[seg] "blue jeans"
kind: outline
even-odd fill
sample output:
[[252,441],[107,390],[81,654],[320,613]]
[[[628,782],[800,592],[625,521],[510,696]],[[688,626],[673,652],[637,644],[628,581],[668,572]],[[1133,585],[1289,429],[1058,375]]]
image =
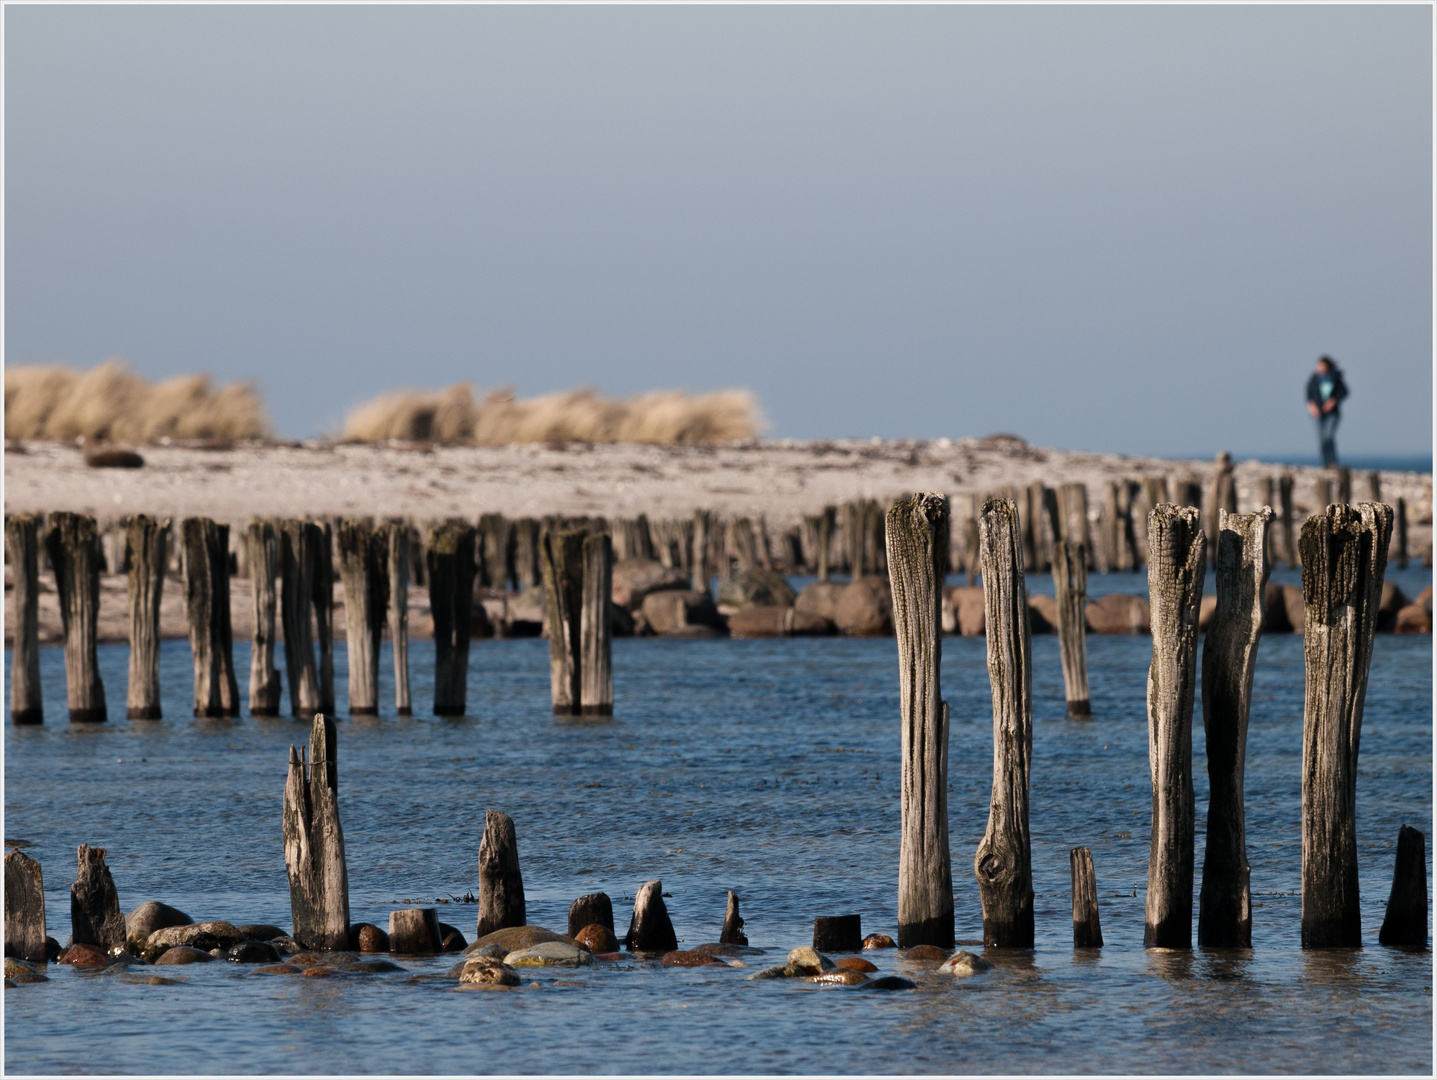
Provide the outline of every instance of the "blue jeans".
[[1338,463],[1335,442],[1335,433],[1340,417],[1339,412],[1335,411],[1320,415],[1317,419],[1317,423],[1321,455],[1324,467],[1335,467]]

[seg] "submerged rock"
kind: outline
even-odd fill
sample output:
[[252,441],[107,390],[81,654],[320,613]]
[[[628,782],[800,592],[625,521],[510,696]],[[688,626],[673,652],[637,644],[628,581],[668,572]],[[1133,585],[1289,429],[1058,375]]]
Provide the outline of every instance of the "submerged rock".
[[126,937],[129,944],[137,950],[143,949],[155,931],[166,928],[193,924],[192,918],[178,909],[156,901],[147,901],[134,909],[125,917]]
[[904,959],[916,961],[943,961],[949,959],[949,954],[946,950],[932,945],[924,944],[911,947],[901,954]]
[[240,963],[278,963],[281,958],[279,951],[267,941],[257,940],[244,940],[232,946],[225,955],[229,961]]
[[189,946],[180,945],[167,948],[161,956],[154,962],[158,965],[183,965],[197,963],[210,963],[216,958],[208,952]]
[[791,951],[787,958],[787,964],[799,974],[806,976],[819,974],[832,970],[835,966],[832,960],[818,952],[809,946],[801,946]]
[[821,974],[805,976],[805,982],[822,985],[838,985],[851,986],[860,985],[868,981],[868,977],[861,972],[841,967],[837,967]]
[[69,965],[81,970],[103,968],[109,966],[110,959],[105,951],[94,945],[84,944],[72,945],[63,952],[58,959],[58,963]]
[[863,939],[862,945],[865,950],[874,949],[887,949],[896,948],[896,944],[892,938],[884,934],[870,934]]
[[584,948],[561,941],[546,941],[525,949],[516,950],[508,954],[504,961],[511,967],[550,966],[586,966],[593,963],[592,954]]
[[235,927],[241,936],[241,940],[249,940],[273,942],[277,939],[283,939],[289,937],[281,928],[268,924],[242,924]]
[[303,968],[324,967],[331,967],[359,962],[360,957],[353,953],[345,952],[326,952],[308,951],[296,954],[289,958],[289,962]]
[[465,953],[472,955],[485,945],[495,945],[507,952],[528,948],[542,943],[558,941],[577,946],[578,942],[542,927],[530,926],[502,928],[484,936],[465,948]]
[[964,950],[958,950],[946,962],[942,964],[940,970],[958,977],[966,977],[993,969],[991,963],[972,953]]
[[290,963],[280,963],[252,969],[248,974],[263,975],[293,975],[300,974],[303,969]]
[[796,977],[800,973],[790,965],[784,964],[761,969],[746,977],[747,981],[790,978]]
[[664,954],[661,959],[661,965],[665,967],[692,967],[716,965],[721,963],[715,956],[695,950],[674,950]]
[[459,978],[460,984],[494,986],[517,986],[522,983],[518,973],[511,966],[493,958],[480,956],[471,958],[462,963]]
[[404,972],[408,970],[391,961],[382,959],[373,959],[369,960],[362,960],[349,964],[336,966],[336,970],[357,974],[373,974],[393,972]]
[[907,990],[916,988],[916,983],[903,977],[889,975],[871,979],[861,985],[860,989],[885,991],[894,990]]
[[184,946],[207,951],[217,948],[227,949],[241,940],[241,935],[233,924],[223,921],[212,921],[163,928],[153,932],[147,940],[146,948]]
[[862,973],[872,973],[878,970],[877,966],[859,957],[843,957],[835,962],[837,967],[851,970]]

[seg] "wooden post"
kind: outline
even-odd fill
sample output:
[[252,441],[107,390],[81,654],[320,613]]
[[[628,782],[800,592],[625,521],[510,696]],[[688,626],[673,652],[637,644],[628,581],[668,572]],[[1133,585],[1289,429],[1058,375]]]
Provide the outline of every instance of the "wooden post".
[[728,548],[730,557],[736,565],[736,570],[740,573],[757,568],[759,564],[755,537],[750,519],[745,516],[728,521]]
[[279,523],[282,586],[280,599],[287,681],[290,695],[291,713],[296,719],[312,716],[319,711],[320,693],[314,653],[311,615],[315,559],[313,549],[323,536],[314,524],[301,520],[289,519]]
[[394,954],[405,955],[429,955],[439,953],[442,949],[437,910],[433,907],[404,909],[391,912],[389,922],[389,951]]
[[307,764],[291,743],[283,813],[284,854],[290,889],[293,937],[305,949],[342,950],[348,947],[349,905],[345,849],[338,808],[337,736],[333,719],[318,713],[313,720]]
[[766,570],[773,570],[773,565],[770,539],[767,527],[765,514],[758,515],[755,539],[757,557],[759,566]]
[[696,509],[693,518],[693,535],[691,561],[691,588],[696,592],[709,593],[712,573],[712,564],[709,557],[710,537],[713,521],[711,512]]
[[35,963],[47,963],[45,906],[41,865],[17,849],[4,856],[4,955]]
[[954,915],[947,807],[948,705],[941,699],[941,595],[949,548],[950,511],[946,498],[937,493],[922,493],[898,500],[888,512],[886,542],[899,661],[901,722],[901,827],[898,910],[899,943],[904,947],[926,943],[951,949],[954,939]]
[[1095,873],[1091,850],[1086,847],[1077,847],[1070,850],[1073,932],[1074,948],[1099,948],[1104,944],[1100,923],[1096,889]]
[[719,944],[748,945],[748,938],[741,932],[745,921],[739,914],[739,899],[735,891],[729,890],[727,894],[726,911],[719,938]]
[[[885,518],[883,509],[876,500],[870,499],[864,502],[864,537],[865,573],[878,574],[883,573],[887,568],[885,537]],[[946,573],[947,551],[944,551],[944,569]]]
[[127,718],[132,719],[158,719],[162,717],[159,673],[160,613],[166,558],[166,543],[169,531],[169,520],[158,521],[148,515],[136,515],[129,520],[126,546],[130,553],[128,572],[129,636],[130,647],[127,696]]
[[464,521],[455,519],[430,526],[426,554],[431,612],[433,619],[436,670],[434,688],[434,713],[439,716],[464,715],[467,704],[467,673],[473,598],[475,529]]
[[1425,836],[1419,831],[1404,825],[1399,830],[1396,851],[1393,882],[1379,938],[1380,945],[1426,949],[1428,935],[1428,900],[1425,855]]
[[58,511],[51,515],[51,524],[46,539],[46,549],[55,575],[65,643],[64,647],[69,715],[72,722],[104,722],[107,718],[107,710],[97,657],[97,623],[99,600],[99,567],[100,553],[96,520],[91,516]]
[[312,550],[315,560],[312,580],[314,612],[319,665],[319,711],[332,717],[336,710],[333,652],[333,621],[334,547],[331,523],[326,520],[315,524],[319,536]]
[[81,844],[78,849],[78,876],[71,888],[71,916],[74,943],[95,945],[104,950],[127,943],[125,923],[111,874],[105,863],[106,850]]
[[1093,546],[1089,527],[1087,489],[1083,482],[1064,483],[1059,492],[1060,498],[1062,539],[1083,545],[1088,570],[1093,568]]
[[479,516],[476,547],[479,557],[478,581],[481,585],[497,589],[504,589],[508,583],[517,577],[514,564],[514,542],[512,525],[502,514],[488,513]]
[[1293,496],[1294,477],[1290,474],[1283,474],[1278,480],[1279,496],[1279,512],[1282,540],[1282,560],[1287,567],[1295,567],[1299,565],[1293,504]]
[[388,550],[386,529],[376,531],[370,519],[343,518],[339,523],[337,535],[341,573],[345,591],[348,658],[348,706],[352,715],[376,715],[378,711],[378,687],[380,652],[388,598]]
[[630,951],[667,952],[677,948],[677,939],[663,899],[661,881],[656,879],[646,883],[637,893],[631,923],[624,941]]
[[857,914],[834,916],[821,916],[814,919],[812,949],[821,952],[859,952],[862,948],[861,916]]
[[15,514],[5,518],[6,545],[13,576],[13,595],[10,601],[15,613],[15,631],[11,675],[12,724],[34,724],[43,722],[43,705],[39,667],[38,620],[39,566],[41,515]]
[[977,585],[981,576],[981,545],[978,518],[981,504],[978,495],[969,495],[964,497],[963,503],[965,507],[960,524],[963,556],[967,586],[972,587]]
[[1399,495],[1394,501],[1394,528],[1396,539],[1396,562],[1399,568],[1403,569],[1407,567],[1409,559],[1408,542],[1408,529],[1405,498]]
[[231,717],[239,715],[239,696],[233,661],[230,611],[228,527],[210,519],[190,517],[181,522],[187,622],[194,666],[194,716],[199,717]]
[[404,520],[390,520],[385,529],[390,601],[388,613],[395,678],[396,713],[401,716],[411,715],[408,655],[407,650],[408,610],[409,526]]
[[1314,501],[1313,514],[1322,513],[1325,507],[1332,503],[1332,485],[1330,477],[1324,475],[1316,477],[1313,482],[1313,493]]
[[494,810],[486,810],[484,831],[479,850],[479,894],[477,934],[480,938],[499,929],[527,925],[525,899],[514,824],[508,814]]
[[1344,505],[1349,504],[1352,500],[1351,470],[1345,466],[1338,466],[1335,471],[1335,483],[1337,498],[1337,502]]
[[1063,529],[1063,518],[1058,501],[1058,492],[1043,485],[1040,495],[1038,520],[1035,527],[1039,530],[1034,539],[1038,544],[1038,557],[1041,570],[1050,570],[1053,558],[1054,545],[1064,538]]
[[1214,556],[1216,608],[1204,640],[1202,659],[1202,700],[1210,790],[1204,865],[1199,905],[1198,942],[1200,947],[1251,947],[1251,908],[1248,864],[1245,843],[1244,780],[1246,742],[1252,683],[1265,611],[1265,591],[1270,568],[1267,559],[1270,507],[1241,516],[1220,509]]
[[580,712],[584,715],[612,715],[614,702],[612,672],[612,623],[609,611],[611,601],[613,560],[610,536],[605,532],[587,534],[583,540],[582,594],[580,624]]
[[1223,451],[1217,455],[1211,482],[1203,509],[1203,526],[1208,549],[1213,551],[1219,529],[1219,513],[1224,510],[1230,513],[1237,513],[1236,496],[1230,453]]
[[1085,717],[1091,715],[1085,644],[1086,624],[1086,594],[1087,574],[1084,544],[1060,540],[1055,546],[1053,572],[1057,610],[1060,653],[1065,685],[1068,716]]
[[252,638],[249,689],[249,710],[252,716],[269,717],[278,716],[282,693],[281,679],[275,663],[277,600],[276,586],[280,565],[280,546],[278,529],[272,519],[255,518],[248,522],[245,535],[245,546],[251,586],[252,614]]
[[542,579],[539,567],[539,547],[540,529],[539,522],[532,518],[521,518],[514,522],[515,567],[518,586],[522,589],[540,584]]
[[1380,472],[1376,470],[1372,470],[1367,473],[1367,480],[1369,501],[1376,503],[1382,503],[1382,489]]
[[567,933],[569,937],[574,938],[587,926],[597,924],[605,927],[612,933],[614,929],[612,905],[610,897],[604,892],[583,895],[572,902],[569,909]]
[[1031,637],[1016,506],[1010,500],[988,500],[982,512],[982,555],[988,664],[993,706],[994,760],[988,827],[975,855],[974,866],[982,899],[985,946],[1030,948],[1035,944],[1029,824],[1029,782],[1032,748],[1031,683]]
[[1355,506],[1333,505],[1305,521],[1301,541],[1306,687],[1304,715],[1302,806],[1302,946],[1307,947],[1361,946],[1355,810],[1355,794],[1361,725],[1373,638],[1393,520],[1391,507],[1363,502]]
[[833,540],[836,527],[837,508],[830,505],[824,507],[818,521],[817,546],[817,577],[819,581],[829,581],[832,571]]
[[1152,826],[1146,907],[1145,947],[1191,948],[1192,937],[1195,810],[1191,769],[1192,747],[1191,725],[1195,682],[1197,627],[1205,569],[1205,541],[1198,508],[1165,503],[1153,508],[1148,517],[1150,602],[1153,652],[1147,693],[1152,789]]
[[1143,476],[1139,482],[1138,500],[1132,511],[1132,516],[1139,549],[1140,563],[1146,565],[1148,561],[1148,545],[1147,528],[1148,518],[1153,508],[1168,501],[1167,478],[1162,476]]
[[577,715],[581,713],[582,691],[582,612],[584,593],[584,532],[579,530],[546,531],[541,540],[541,563],[544,580],[547,631],[550,645],[552,706],[555,715]]

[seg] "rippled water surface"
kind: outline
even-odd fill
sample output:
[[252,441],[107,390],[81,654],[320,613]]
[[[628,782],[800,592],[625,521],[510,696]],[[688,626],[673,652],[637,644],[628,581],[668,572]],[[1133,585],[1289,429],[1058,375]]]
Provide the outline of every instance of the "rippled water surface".
[[[997,970],[965,981],[914,969],[890,952],[868,954],[883,970],[915,976],[917,991],[879,994],[780,981],[747,983],[740,968],[664,969],[627,963],[528,975],[523,989],[482,994],[396,974],[319,979],[254,976],[229,963],[166,969],[184,983],[152,987],[51,965],[51,981],[5,992],[5,1068],[11,1072],[908,1072],[1431,1072],[1431,957],[1378,946],[1398,827],[1407,822],[1432,837],[1432,639],[1381,637],[1376,644],[1362,738],[1358,801],[1364,949],[1305,952],[1299,948],[1302,639],[1278,634],[1261,642],[1248,753],[1248,839],[1255,907],[1252,951],[1154,952],[1142,948],[1150,805],[1144,696],[1150,642],[1144,637],[1089,637],[1094,719],[1066,720],[1056,638],[1036,637],[1031,815],[1038,947],[1030,952],[986,951]],[[891,640],[616,641],[613,653],[618,714],[609,722],[558,721],[548,713],[547,645],[540,640],[476,642],[471,653],[468,718],[340,719],[339,760],[353,920],[380,923],[406,900],[429,903],[477,888],[476,852],[487,806],[510,812],[517,826],[530,921],[563,931],[570,899],[600,889],[612,895],[621,933],[637,886],[660,876],[678,935],[689,945],[717,938],[727,888],[738,891],[752,944],[770,949],[762,964],[809,940],[814,915],[861,912],[864,932],[895,933],[899,786],[896,648]],[[159,898],[203,919],[290,924],[279,824],[287,750],[308,728],[290,719],[192,720],[189,647],[168,641],[162,651],[166,720],[124,721],[125,646],[100,648],[112,722],[91,727],[65,723],[62,652],[43,649],[47,724],[5,730],[5,837],[29,840],[45,871],[48,927],[63,942],[70,932],[68,892],[79,842],[105,847],[124,909]],[[986,823],[991,766],[991,714],[983,639],[944,639],[943,686],[951,706],[950,825],[959,939],[981,937],[981,913],[971,860]],[[1106,949],[1076,954],[1071,946],[1068,848],[1093,848]],[[433,650],[422,642],[411,649],[416,706],[429,704]],[[1200,718],[1194,734],[1200,875],[1207,789]],[[439,917],[473,934],[474,906],[448,902]],[[453,959],[401,959],[409,973],[441,973]],[[1093,582],[1099,591],[1143,591],[1140,577]],[[243,699],[249,651],[235,647]],[[343,706],[343,647],[335,654]]]

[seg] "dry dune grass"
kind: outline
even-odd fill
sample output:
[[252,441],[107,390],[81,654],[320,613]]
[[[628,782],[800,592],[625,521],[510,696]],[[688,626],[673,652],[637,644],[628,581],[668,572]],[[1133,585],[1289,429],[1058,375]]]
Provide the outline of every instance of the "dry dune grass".
[[5,429],[8,438],[69,440],[81,436],[91,439],[143,443],[166,437],[181,439],[249,439],[269,437],[272,427],[256,390],[251,384],[231,384],[215,389],[206,375],[179,376],[154,384],[130,371],[124,363],[111,359],[84,373],[60,366],[39,365],[5,368]]
[[346,418],[343,437],[357,442],[380,442],[392,439],[489,446],[552,441],[625,442],[672,444],[699,444],[753,438],[762,424],[756,400],[749,391],[731,390],[695,396],[675,391],[653,392],[621,401],[605,398],[590,388],[520,400],[501,390],[476,401],[471,384],[458,384],[438,392],[404,391],[385,394],[353,409]]

